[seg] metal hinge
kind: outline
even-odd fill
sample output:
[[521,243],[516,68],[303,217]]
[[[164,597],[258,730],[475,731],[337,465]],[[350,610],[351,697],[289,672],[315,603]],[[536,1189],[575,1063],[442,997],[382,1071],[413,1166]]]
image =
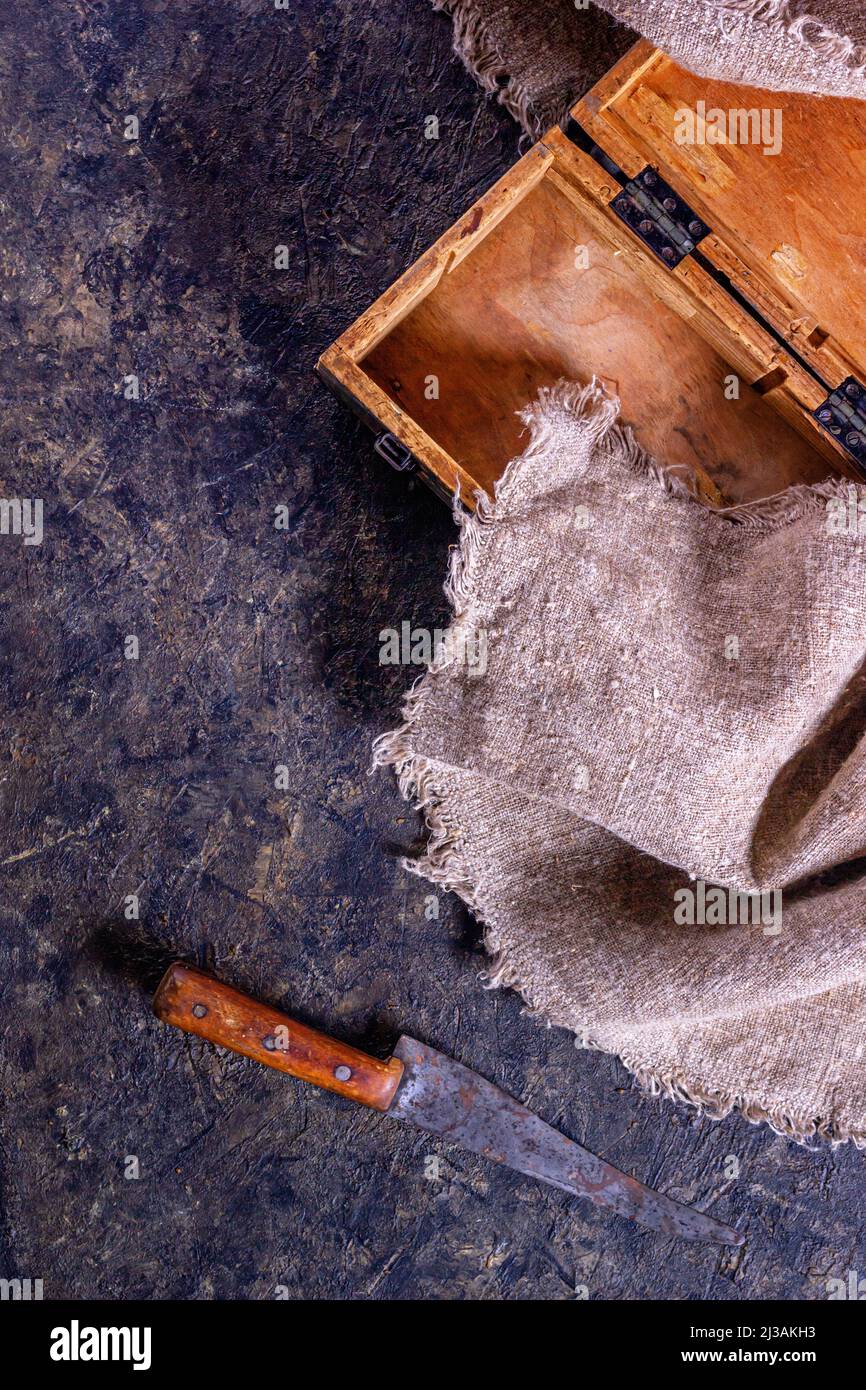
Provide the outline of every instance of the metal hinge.
[[836,390],[829,390],[828,384],[815,369],[724,273],[711,263],[703,253],[696,250],[698,242],[711,232],[710,228],[671,187],[652,166],[648,166],[632,180],[570,115],[563,123],[562,130],[571,142],[594,159],[622,188],[609,205],[626,225],[672,269],[687,255],[695,252],[695,260],[777,343],[829,395],[811,414],[846,451],[866,477],[866,387],[853,376],[846,378]]
[[409,471],[415,466],[415,460],[410,450],[390,432],[382,432],[376,439],[374,443],[374,450],[394,468],[399,471]]
[[842,445],[862,470],[866,473],[866,388],[854,376],[848,376],[813,413],[818,422]]
[[610,206],[627,226],[671,269],[679,264],[711,230],[652,166],[648,166],[634,178],[628,181],[622,191],[611,201]]
[[647,166],[637,175],[631,179],[572,116],[563,121],[562,130],[569,140],[590,156],[623,187],[609,205],[625,224],[671,269],[687,255],[691,254],[702,239],[712,230],[661,176],[653,166]]

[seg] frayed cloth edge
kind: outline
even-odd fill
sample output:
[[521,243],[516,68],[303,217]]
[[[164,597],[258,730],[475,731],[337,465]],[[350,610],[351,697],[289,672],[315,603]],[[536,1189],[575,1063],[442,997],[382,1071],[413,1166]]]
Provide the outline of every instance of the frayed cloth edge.
[[473,0],[433,0],[433,9],[446,13],[453,21],[453,50],[484,91],[496,95],[499,102],[519,124],[527,135],[536,138],[542,134],[546,123],[534,112],[535,97],[521,81],[513,76],[505,59],[498,47],[486,20]]
[[788,0],[708,0],[718,15],[720,32],[727,38],[733,37],[723,17],[730,16],[763,24],[771,30],[781,31],[800,42],[809,52],[822,59],[840,64],[855,76],[866,76],[866,47],[830,28],[820,19],[813,15],[799,12],[799,6]]
[[[432,0],[434,9],[446,13],[453,21],[453,50],[484,91],[495,96],[528,136],[537,138],[543,134],[546,123],[535,110],[537,95],[513,75],[487,20],[475,0]],[[765,26],[770,32],[782,33],[796,40],[814,57],[837,65],[855,77],[866,77],[866,46],[831,28],[815,15],[799,12],[799,6],[788,0],[706,0],[716,16],[720,36],[731,42],[739,36],[730,26],[747,20]]]
[[558,1020],[553,1012],[535,999],[533,991],[494,932],[488,928],[485,933],[485,946],[491,956],[491,963],[482,976],[487,989],[510,988],[516,990],[527,1004],[526,1012],[549,1026],[561,1027],[574,1035],[574,1044],[579,1049],[615,1054],[646,1096],[671,1100],[688,1105],[703,1117],[718,1122],[736,1112],[753,1125],[766,1125],[774,1132],[805,1147],[815,1147],[813,1140],[823,1141],[834,1147],[850,1142],[859,1149],[866,1149],[866,1130],[851,1126],[837,1116],[815,1117],[784,1104],[775,1104],[748,1092],[729,1091],[688,1077],[676,1067],[663,1068],[629,1054],[627,1050],[618,1051],[596,1040],[589,1030]]
[[[483,926],[485,948],[492,960],[482,976],[486,988],[513,988],[524,998],[528,1012],[549,1026],[559,1026],[574,1034],[576,1047],[615,1053],[645,1094],[683,1102],[712,1120],[721,1120],[736,1111],[752,1124],[764,1124],[778,1134],[808,1147],[816,1137],[834,1146],[847,1142],[866,1149],[866,1130],[851,1127],[836,1116],[808,1116],[786,1105],[769,1103],[750,1094],[722,1090],[688,1078],[675,1068],[665,1070],[596,1041],[588,1030],[557,1019],[554,1011],[537,999],[530,983],[521,975],[482,902],[479,887],[466,860],[462,832],[451,811],[434,762],[415,751],[415,734],[433,687],[429,677],[445,669],[460,646],[446,640],[441,654],[407,692],[402,709],[402,724],[373,741],[373,768],[393,768],[401,795],[422,815],[429,837],[421,855],[401,859],[402,868],[458,895]],[[475,620],[477,571],[490,529],[519,497],[527,473],[551,445],[555,416],[565,411],[583,422],[598,446],[616,453],[633,471],[648,474],[666,493],[697,503],[697,480],[686,472],[666,472],[635,440],[630,428],[619,423],[619,402],[595,379],[585,386],[562,381],[539,392],[538,400],[521,414],[531,433],[528,449],[509,463],[492,496],[478,491],[475,513],[466,513],[455,499],[455,517],[460,527],[460,542],[452,551],[445,591],[455,616],[447,637],[459,638]],[[834,484],[850,485],[845,478],[811,487],[798,487],[745,508],[713,509],[730,521],[766,529],[788,524],[834,495]]]

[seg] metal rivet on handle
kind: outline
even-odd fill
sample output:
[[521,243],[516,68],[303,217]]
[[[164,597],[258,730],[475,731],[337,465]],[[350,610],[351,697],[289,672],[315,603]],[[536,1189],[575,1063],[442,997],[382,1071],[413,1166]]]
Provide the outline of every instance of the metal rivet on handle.
[[339,1065],[334,1070],[334,1075],[336,1079],[342,1082],[348,1081],[352,1075],[352,1069],[346,1065]]
[[197,1018],[202,1018],[206,1016],[208,1012],[208,1007],[201,1003],[196,1003],[192,1008],[192,1015]]

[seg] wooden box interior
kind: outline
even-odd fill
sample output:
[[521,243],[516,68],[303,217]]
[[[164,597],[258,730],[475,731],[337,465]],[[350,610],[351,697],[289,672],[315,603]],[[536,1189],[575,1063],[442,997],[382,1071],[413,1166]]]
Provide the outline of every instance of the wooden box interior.
[[[587,382],[595,373],[621,398],[623,415],[645,447],[665,464],[708,470],[725,497],[744,498],[781,490],[793,479],[813,480],[827,475],[826,462],[756,392],[743,388],[739,400],[726,400],[723,389],[731,367],[675,310],[656,298],[612,245],[599,239],[574,205],[548,180],[542,180],[525,196],[470,255],[438,284],[363,360],[372,380],[396,401],[488,492],[508,460],[521,451],[523,426],[518,413],[543,387],[563,378]],[[438,378],[439,399],[426,399],[425,382],[432,373]],[[590,268],[582,272],[574,265],[578,247],[587,247]]]
[[[597,162],[556,130],[549,133],[322,357],[319,370],[341,394],[400,439],[447,492],[459,482],[465,497],[479,486],[489,492],[509,460],[525,446],[519,413],[543,385],[598,376],[621,398],[623,417],[644,446],[665,465],[694,469],[709,500],[735,502],[770,495],[797,481],[815,482],[835,470],[854,475],[843,453],[810,416],[825,394],[813,378],[688,256],[673,272],[661,264],[606,206],[619,189]],[[634,72],[672,64],[646,45],[639,45],[608,78],[609,94],[635,88]],[[581,106],[586,121],[610,122],[604,100],[590,95]],[[727,241],[707,238],[713,260],[742,265]],[[626,155],[621,112],[615,109],[619,161]],[[646,151],[630,151],[630,175],[647,162]],[[741,378],[738,400],[725,393],[733,371]]]

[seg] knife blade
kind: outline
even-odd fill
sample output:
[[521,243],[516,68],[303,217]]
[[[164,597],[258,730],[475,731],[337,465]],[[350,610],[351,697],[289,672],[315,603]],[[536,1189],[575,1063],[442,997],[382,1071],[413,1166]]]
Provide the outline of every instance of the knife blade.
[[330,1038],[183,962],[171,964],[154,995],[153,1012],[163,1021],[267,1065],[371,1107],[400,1122],[413,1125],[479,1155],[610,1210],[665,1235],[732,1246],[743,1245],[743,1235],[702,1212],[687,1207],[640,1183],[556,1130],[514,1098],[457,1061],[403,1034],[389,1059],[381,1060]]

